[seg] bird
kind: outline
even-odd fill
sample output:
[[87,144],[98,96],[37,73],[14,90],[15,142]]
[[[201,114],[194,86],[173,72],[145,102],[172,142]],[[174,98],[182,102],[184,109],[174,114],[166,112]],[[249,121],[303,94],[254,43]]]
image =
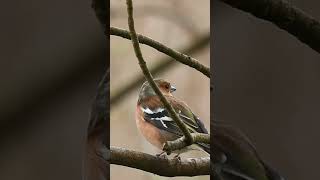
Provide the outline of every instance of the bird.
[[[211,154],[211,159],[213,175],[215,180],[285,180],[280,174],[261,159],[254,145],[245,134],[238,129],[222,121],[212,120],[210,124],[211,134],[211,150],[209,144],[199,143],[195,144],[210,155]],[[136,110],[136,124],[142,135],[153,145],[162,151],[163,146],[166,141],[172,141],[184,135],[170,116],[168,112],[155,92],[147,81],[143,83],[140,89]],[[182,121],[185,123],[190,132],[195,132],[208,134],[208,132],[201,120],[196,116],[185,102],[174,97],[172,93],[177,90],[170,82],[162,79],[156,79],[155,82],[159,89],[166,98]],[[186,148],[180,152],[191,150]]]
[[[143,83],[140,89],[139,95],[136,108],[136,123],[137,127],[140,131],[147,141],[162,151],[164,145],[167,141],[171,141],[183,136],[183,133],[175,122],[172,118],[160,99],[151,86],[148,81]],[[171,105],[179,117],[186,126],[190,133],[202,133],[209,134],[203,123],[192,111],[186,103],[180,100],[171,94],[177,89],[166,80],[162,79],[155,79],[154,81],[163,95]],[[174,151],[177,155],[174,157],[179,157],[180,154],[190,150],[202,150],[208,154],[210,154],[210,144],[198,143],[197,142],[196,146],[191,146],[181,149],[183,150]],[[165,152],[159,153],[161,154]]]

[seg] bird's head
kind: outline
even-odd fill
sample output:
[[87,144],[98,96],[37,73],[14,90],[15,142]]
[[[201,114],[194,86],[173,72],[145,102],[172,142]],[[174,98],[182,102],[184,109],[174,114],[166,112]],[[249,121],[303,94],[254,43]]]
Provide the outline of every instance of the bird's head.
[[[161,79],[156,79],[154,80],[157,85],[164,96],[172,96],[172,94],[170,94],[176,90],[176,88],[175,87],[171,85],[168,81]],[[152,96],[156,95],[156,94],[152,88],[148,81],[145,81],[140,90],[139,96],[139,100],[140,99],[144,97]]]

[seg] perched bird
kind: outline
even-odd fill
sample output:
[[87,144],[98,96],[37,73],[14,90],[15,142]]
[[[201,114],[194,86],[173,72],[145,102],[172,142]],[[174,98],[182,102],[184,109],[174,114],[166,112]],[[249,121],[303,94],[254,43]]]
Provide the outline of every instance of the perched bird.
[[[140,90],[139,96],[136,109],[136,123],[138,128],[144,137],[153,145],[162,150],[163,146],[166,141],[171,141],[183,136],[182,132],[175,122],[170,116],[168,112],[157,95],[147,81],[142,86]],[[166,81],[158,78],[155,82],[164,96],[172,106],[179,117],[184,122],[191,133],[196,132],[209,134],[204,125],[184,102],[174,97],[172,94],[176,89],[176,88]],[[208,153],[210,153],[210,145],[201,143],[196,144],[202,149]],[[195,149],[192,147],[188,147],[177,153],[178,154],[191,149]]]
[[[259,156],[254,146],[247,137],[239,130],[223,122],[213,121],[210,125],[212,134],[211,135],[212,140],[211,159],[215,180],[285,180],[277,172],[266,164]],[[149,83],[145,82],[141,87],[136,109],[136,123],[143,136],[153,145],[162,150],[163,146],[166,141],[171,141],[183,136],[182,132],[173,120],[163,105],[160,99],[153,90]],[[200,120],[183,101],[177,99],[172,94],[176,89],[168,82],[164,80],[158,79],[155,82],[162,93],[191,132],[208,133],[202,122]],[[197,145],[210,154],[210,145],[198,143]]]

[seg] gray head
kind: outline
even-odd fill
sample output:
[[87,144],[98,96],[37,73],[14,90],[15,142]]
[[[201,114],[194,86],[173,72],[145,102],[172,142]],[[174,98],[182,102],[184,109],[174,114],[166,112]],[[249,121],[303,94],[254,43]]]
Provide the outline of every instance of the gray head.
[[[161,79],[156,79],[154,80],[157,85],[158,86],[160,91],[161,91],[163,95],[168,96],[172,96],[172,94],[170,94],[176,90],[176,88],[171,85],[168,81]],[[139,100],[145,97],[152,96],[156,95],[156,94],[150,85],[148,81],[145,81],[140,90],[139,96]]]

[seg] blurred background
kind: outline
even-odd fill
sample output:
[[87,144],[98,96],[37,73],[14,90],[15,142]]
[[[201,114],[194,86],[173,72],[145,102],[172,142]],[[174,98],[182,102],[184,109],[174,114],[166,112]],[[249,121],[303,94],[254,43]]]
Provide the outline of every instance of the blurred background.
[[[1,80],[0,97],[0,180],[32,180],[81,179],[82,153],[90,107],[98,82],[102,76],[104,70],[106,55],[105,37],[90,5],[92,1],[6,1],[2,3],[0,14],[1,26],[0,76]],[[213,35],[211,46],[213,50],[211,64],[215,71],[215,118],[229,122],[242,129],[253,141],[262,157],[289,180],[312,179],[319,179],[318,166],[320,146],[317,141],[320,134],[318,130],[320,113],[317,108],[320,104],[319,85],[320,75],[319,71],[320,63],[319,54],[275,26],[217,1],[213,1],[211,22]],[[199,1],[196,5],[191,1],[141,1],[134,3],[140,7],[150,7],[135,12],[138,33],[144,34],[180,51],[184,51],[196,58],[204,64],[210,64],[208,35],[209,29],[209,1]],[[161,69],[161,73],[157,73],[156,77],[170,79],[178,89],[176,96],[185,100],[188,104],[208,125],[209,113],[209,82],[204,76],[192,69],[178,63],[174,63]],[[133,110],[136,104],[138,89],[133,90],[112,104],[111,119],[111,144],[150,153],[156,152],[141,136],[135,127]],[[116,37],[111,37],[111,75],[112,96],[120,88],[141,74],[129,41]],[[127,29],[126,21],[125,0],[115,1],[111,2],[111,25]],[[144,172],[112,165],[112,179],[121,179],[124,172],[137,179],[150,179],[159,177]],[[319,2],[308,0],[289,0],[294,4],[320,20]],[[150,67],[156,67],[166,56],[146,46],[142,46],[144,55]],[[120,128],[129,135],[119,133]]]
[[[208,66],[210,65],[210,1],[199,1],[195,7],[193,0],[159,1],[152,1],[142,0],[140,1],[134,1],[134,8],[135,26],[138,33],[145,35],[154,39],[173,49],[185,52],[198,60],[202,63]],[[156,149],[144,139],[136,127],[135,118],[135,111],[139,90],[144,80],[143,78],[131,91],[127,90],[120,98],[115,98],[131,83],[136,81],[142,74],[136,58],[134,54],[131,41],[114,36],[111,36],[110,40],[111,90],[111,116],[110,121],[111,145],[149,153],[154,155],[160,152]],[[205,76],[201,73],[185,65],[176,62],[165,55],[145,45],[141,45],[143,55],[150,69],[158,67],[164,62],[170,62],[158,71],[158,73],[153,73],[155,78],[161,78],[169,80],[178,90],[173,94],[180,99],[184,100],[197,115],[202,119],[209,131],[210,107],[210,79]],[[204,176],[189,178],[184,177],[176,178],[165,178],[146,172],[121,166],[111,165],[111,180],[128,179],[126,178],[141,180],[189,179],[208,180],[210,176]],[[126,4],[124,0],[111,0],[110,22],[111,26],[127,29],[127,19]],[[205,153],[197,152],[181,154],[181,158],[193,156],[191,157],[207,156]]]
[[[265,161],[278,170],[287,180],[320,179],[318,167],[320,144],[318,140],[320,136],[319,128],[320,122],[320,93],[320,55],[287,33],[270,23],[256,18],[246,13],[228,6],[218,1],[214,1],[212,6],[213,38],[213,44],[212,63],[216,70],[214,106],[216,119],[229,122],[240,128],[247,134],[257,147],[258,151]],[[289,0],[292,3],[320,21],[320,1],[304,0]]]
[[106,50],[106,39],[98,21],[92,9],[90,0],[73,1],[46,1],[35,0],[31,1],[5,1],[1,3],[0,12],[1,29],[0,38],[0,80],[1,84],[0,93],[0,180],[80,180],[82,173],[82,158],[90,107],[99,81],[102,77],[107,59]]

